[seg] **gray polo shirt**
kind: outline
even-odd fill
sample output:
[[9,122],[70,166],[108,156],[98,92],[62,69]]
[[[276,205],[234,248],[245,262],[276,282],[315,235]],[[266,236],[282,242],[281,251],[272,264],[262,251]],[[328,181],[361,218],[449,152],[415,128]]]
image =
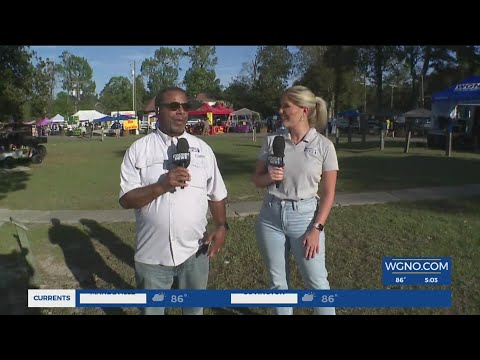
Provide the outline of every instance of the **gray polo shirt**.
[[272,146],[275,136],[283,136],[285,139],[285,155],[284,159],[285,167],[284,179],[278,189],[277,189],[274,183],[268,187],[268,193],[280,199],[298,200],[305,199],[317,196],[321,176],[323,171],[339,170],[335,147],[329,139],[317,132],[315,128],[311,128],[302,141],[296,145],[291,141],[291,137],[289,131],[279,131],[275,133],[270,133],[264,141],[258,159],[268,163],[268,156],[273,153]]

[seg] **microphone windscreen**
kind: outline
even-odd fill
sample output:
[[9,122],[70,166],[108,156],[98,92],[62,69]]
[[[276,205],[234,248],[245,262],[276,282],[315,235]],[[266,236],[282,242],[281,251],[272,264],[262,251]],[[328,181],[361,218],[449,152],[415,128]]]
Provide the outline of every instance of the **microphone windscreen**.
[[189,166],[190,162],[190,157],[189,146],[188,141],[184,138],[179,138],[178,140],[176,152],[173,156],[174,163],[179,166],[186,168]]
[[187,140],[188,139],[183,138],[179,138],[178,140],[177,147],[177,153],[188,153],[189,151],[189,144]]
[[277,135],[274,139],[272,147],[274,156],[280,157],[284,157],[285,144],[285,140],[283,136],[279,135]]

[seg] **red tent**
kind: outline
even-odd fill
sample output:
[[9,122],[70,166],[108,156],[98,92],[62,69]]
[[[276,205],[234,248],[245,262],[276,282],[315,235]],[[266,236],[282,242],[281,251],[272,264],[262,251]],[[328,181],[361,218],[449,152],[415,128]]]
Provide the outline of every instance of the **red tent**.
[[207,103],[204,103],[201,107],[195,110],[189,111],[188,114],[189,116],[194,115],[205,115],[210,112],[217,115],[220,114],[217,109],[211,106]]
[[234,112],[234,110],[232,109],[227,108],[220,104],[219,104],[214,107],[217,111],[217,113],[215,114],[222,115],[228,115]]

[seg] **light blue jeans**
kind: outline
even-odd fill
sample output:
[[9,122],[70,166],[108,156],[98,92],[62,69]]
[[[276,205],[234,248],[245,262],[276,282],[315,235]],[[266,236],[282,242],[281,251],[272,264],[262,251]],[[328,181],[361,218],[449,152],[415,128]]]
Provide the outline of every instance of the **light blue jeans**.
[[[313,224],[317,208],[318,198],[312,198],[299,201],[283,201],[268,194],[265,199],[256,224],[256,235],[260,250],[266,264],[270,282],[271,289],[278,290],[290,289],[288,283],[289,279],[288,256],[291,249],[305,285],[306,289],[325,290],[330,289],[327,278],[328,274],[325,265],[325,235],[323,230],[320,234],[320,246],[319,253],[313,258],[308,261],[305,257],[305,249],[303,245],[304,237],[307,231]],[[314,309],[314,315],[335,315],[335,307],[319,307]],[[294,310],[290,307],[276,307],[276,315],[292,315]]]
[[[206,252],[202,254],[198,253],[193,255],[183,263],[177,266],[171,266],[153,265],[137,262],[135,262],[135,268],[137,287],[140,289],[171,289],[173,283],[176,279],[178,283],[178,289],[184,289],[203,290],[207,288],[209,269],[209,260]],[[142,308],[144,315],[164,315],[165,308],[161,307],[148,307]],[[197,307],[195,308],[182,308],[183,315],[203,315],[203,307]]]

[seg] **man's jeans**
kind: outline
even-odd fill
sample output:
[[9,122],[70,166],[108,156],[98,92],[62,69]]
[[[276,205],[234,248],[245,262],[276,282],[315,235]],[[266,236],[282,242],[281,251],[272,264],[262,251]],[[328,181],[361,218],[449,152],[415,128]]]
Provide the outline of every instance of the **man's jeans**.
[[[203,290],[207,288],[209,269],[209,261],[207,253],[199,253],[193,255],[183,263],[177,266],[171,266],[153,265],[135,262],[135,269],[137,285],[138,289],[163,289],[167,290],[171,289],[174,280],[178,280],[178,289],[182,289]],[[145,315],[164,315],[165,307],[148,307],[142,309]],[[183,308],[183,315],[203,315],[203,307],[196,308]]]
[[[269,195],[264,202],[256,224],[256,235],[260,250],[266,264],[270,280],[271,289],[280,290],[289,289],[288,282],[289,271],[288,266],[288,256],[290,248],[307,289],[324,290],[330,289],[327,278],[328,274],[325,265],[325,235],[323,230],[320,234],[320,247],[319,252],[313,259],[307,260],[305,256],[305,249],[303,242],[306,232],[314,222],[317,206],[317,197],[298,201],[282,200]],[[313,310],[315,315],[335,315],[335,307],[320,307]],[[294,310],[290,307],[277,307],[275,312],[279,315],[291,315]]]

